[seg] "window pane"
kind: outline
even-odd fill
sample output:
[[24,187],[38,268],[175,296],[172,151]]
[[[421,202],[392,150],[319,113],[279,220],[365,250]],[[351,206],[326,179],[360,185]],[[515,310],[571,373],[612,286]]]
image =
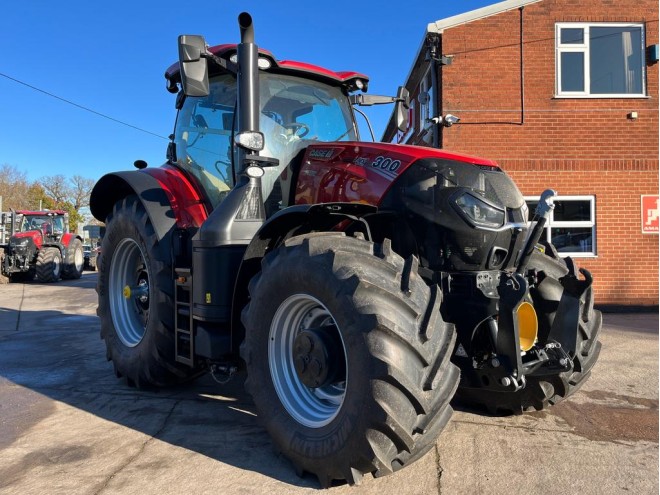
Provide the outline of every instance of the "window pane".
[[560,44],[584,44],[584,28],[562,28],[560,31]]
[[538,200],[526,200],[526,202],[528,209],[528,216],[527,221],[531,221],[534,216],[535,211],[538,204]]
[[554,202],[555,206],[553,219],[556,221],[592,221],[591,214],[591,202],[587,200],[560,200]]
[[233,176],[231,164],[231,141],[234,107],[236,103],[236,81],[233,76],[223,75],[211,79],[210,93],[207,97],[197,98],[186,98],[177,118],[175,133],[176,155],[178,165],[196,177],[214,207],[222,201],[233,185]]
[[641,94],[643,89],[642,84],[642,75],[643,53],[641,38],[641,28],[617,27],[590,27],[590,58],[591,94]]
[[563,52],[561,55],[561,92],[581,92],[585,90],[584,75],[584,53],[578,52]]
[[553,226],[551,233],[552,241],[558,252],[582,252],[589,253],[593,252],[593,228],[554,228]]

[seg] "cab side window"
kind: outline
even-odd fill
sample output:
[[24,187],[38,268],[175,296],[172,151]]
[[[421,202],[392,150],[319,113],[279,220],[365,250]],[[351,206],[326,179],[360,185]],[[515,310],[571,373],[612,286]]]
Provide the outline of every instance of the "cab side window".
[[220,203],[234,184],[234,180],[231,162],[231,141],[236,99],[236,80],[228,74],[212,78],[210,95],[206,97],[187,97],[178,115],[175,131],[176,163],[195,177],[202,187],[213,207]]

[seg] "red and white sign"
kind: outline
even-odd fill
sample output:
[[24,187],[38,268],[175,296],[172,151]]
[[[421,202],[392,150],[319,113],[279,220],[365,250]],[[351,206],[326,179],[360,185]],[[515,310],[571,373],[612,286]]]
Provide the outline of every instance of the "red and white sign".
[[659,210],[658,203],[659,195],[641,195],[641,219],[642,233],[647,234],[659,234]]

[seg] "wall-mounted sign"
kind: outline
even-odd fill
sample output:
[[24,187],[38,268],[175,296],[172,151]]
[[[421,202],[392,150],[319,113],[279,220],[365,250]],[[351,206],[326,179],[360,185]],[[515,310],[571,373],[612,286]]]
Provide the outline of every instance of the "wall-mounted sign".
[[659,195],[641,195],[641,221],[642,233],[647,234],[659,234],[659,210],[658,203]]

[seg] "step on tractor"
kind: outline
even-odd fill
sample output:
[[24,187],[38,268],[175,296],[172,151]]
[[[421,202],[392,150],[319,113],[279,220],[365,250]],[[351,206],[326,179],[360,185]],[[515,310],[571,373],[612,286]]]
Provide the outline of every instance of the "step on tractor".
[[298,474],[313,473],[323,486],[344,481],[356,485],[364,475],[385,476],[417,460],[431,449],[452,414],[452,399],[499,415],[547,408],[575,392],[587,379],[600,351],[601,314],[593,308],[592,276],[568,258],[561,258],[551,244],[539,242],[555,193],[547,189],[532,216],[517,186],[494,161],[437,149],[360,141],[355,116],[357,106],[391,103],[400,129],[407,126],[409,95],[403,87],[393,97],[367,95],[368,77],[356,72],[337,72],[305,63],[278,59],[255,44],[252,18],[245,12],[239,16],[240,43],[208,47],[202,36],[179,36],[179,61],[165,71],[167,89],[176,95],[177,118],[164,165],[152,169],[139,159],[133,171],[111,173],[98,180],[91,197],[91,213],[106,224],[97,286],[102,337],[117,376],[138,387],[168,386],[210,372],[222,382],[237,373],[246,373],[245,387],[253,399],[257,416],[271,436],[276,451],[289,458]]
[[60,279],[77,279],[81,277],[84,263],[83,246],[81,237],[69,232],[68,213],[62,210],[28,211],[21,210],[3,214],[2,225],[9,225],[8,243],[0,245],[0,274],[13,282],[32,281],[35,277],[42,282],[54,282]]

